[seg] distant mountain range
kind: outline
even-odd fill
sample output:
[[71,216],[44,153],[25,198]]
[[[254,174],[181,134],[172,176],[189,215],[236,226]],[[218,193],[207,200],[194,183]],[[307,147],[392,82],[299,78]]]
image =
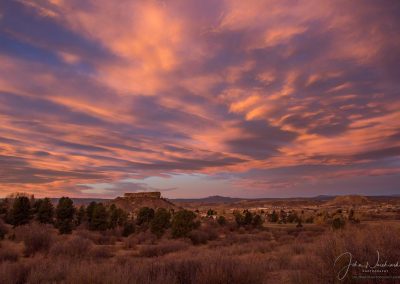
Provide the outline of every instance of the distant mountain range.
[[183,199],[169,199],[173,202],[178,202],[187,203],[191,202],[208,203],[228,203],[237,202],[243,200],[247,200],[244,198],[238,198],[228,197],[216,195],[215,196],[211,196],[203,198]]
[[[341,196],[329,195],[320,195],[313,197],[299,197],[277,198],[246,198],[230,197],[224,196],[217,195],[201,198],[186,198],[166,199],[175,203],[232,203],[244,201],[294,201],[311,200],[324,202],[333,200]],[[107,202],[113,199],[89,198],[71,198],[75,205],[86,205],[93,201],[98,202]],[[364,195],[371,200],[383,200],[393,198],[400,198],[400,194],[393,195],[388,195],[372,196]],[[50,198],[52,203],[56,204],[59,198]]]

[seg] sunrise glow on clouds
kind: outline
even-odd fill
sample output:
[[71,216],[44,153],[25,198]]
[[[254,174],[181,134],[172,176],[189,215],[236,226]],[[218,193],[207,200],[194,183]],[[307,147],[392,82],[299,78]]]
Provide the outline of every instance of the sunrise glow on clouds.
[[191,197],[218,194],[234,196],[264,197],[356,193],[377,195],[399,193],[400,177],[400,3],[396,1],[150,1],[5,0],[0,6],[0,197],[15,191],[32,192],[39,196],[89,196],[112,197],[126,191],[145,190],[163,190],[166,197]]

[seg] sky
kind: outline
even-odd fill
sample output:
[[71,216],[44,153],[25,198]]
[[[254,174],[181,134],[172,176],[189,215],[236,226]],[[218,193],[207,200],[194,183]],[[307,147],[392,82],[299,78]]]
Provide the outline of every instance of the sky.
[[400,2],[396,0],[373,1],[317,0],[298,1],[276,0],[189,0],[154,1],[64,0],[2,0],[0,4],[0,197],[16,191],[33,193],[37,196],[105,197],[110,198],[126,192],[159,190],[168,198],[219,195],[241,197],[283,197],[350,194],[384,195],[400,193]]

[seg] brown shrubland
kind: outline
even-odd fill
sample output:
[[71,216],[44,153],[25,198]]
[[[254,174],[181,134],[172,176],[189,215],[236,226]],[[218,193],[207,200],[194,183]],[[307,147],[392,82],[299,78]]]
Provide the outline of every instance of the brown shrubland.
[[[395,262],[400,260],[400,229],[394,225],[348,224],[344,229],[334,230],[329,227],[320,225],[310,225],[297,229],[295,225],[260,229],[241,229],[210,223],[193,230],[187,238],[172,239],[168,233],[159,239],[149,231],[139,231],[127,237],[122,237],[112,231],[94,232],[83,229],[75,230],[72,235],[60,235],[51,227],[32,223],[14,229],[10,228],[6,238],[0,242],[0,283],[186,283],[240,283],[339,283],[334,263],[337,256],[346,251],[351,252],[354,258],[360,261],[374,263],[377,249],[385,261]],[[346,278],[343,283],[350,283],[350,278]]]

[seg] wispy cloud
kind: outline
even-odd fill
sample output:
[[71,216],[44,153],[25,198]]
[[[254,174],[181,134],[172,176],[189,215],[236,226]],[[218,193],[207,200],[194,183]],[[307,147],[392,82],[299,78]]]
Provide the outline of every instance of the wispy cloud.
[[[211,179],[222,178],[229,182],[236,194],[249,195],[307,195],[306,186],[312,186],[313,192],[333,193],[339,189],[326,184],[331,179],[350,191],[385,193],[396,192],[393,176],[399,178],[400,116],[399,90],[400,63],[400,6],[398,1],[352,3],[347,1],[154,1],[104,1],[24,0],[20,1],[3,1],[0,6],[0,193],[4,195],[15,190],[33,191],[41,195],[87,195],[87,184],[111,184],[108,190],[117,194],[126,187],[122,180],[185,174],[204,174]],[[229,194],[231,189],[227,186],[224,193]]]

